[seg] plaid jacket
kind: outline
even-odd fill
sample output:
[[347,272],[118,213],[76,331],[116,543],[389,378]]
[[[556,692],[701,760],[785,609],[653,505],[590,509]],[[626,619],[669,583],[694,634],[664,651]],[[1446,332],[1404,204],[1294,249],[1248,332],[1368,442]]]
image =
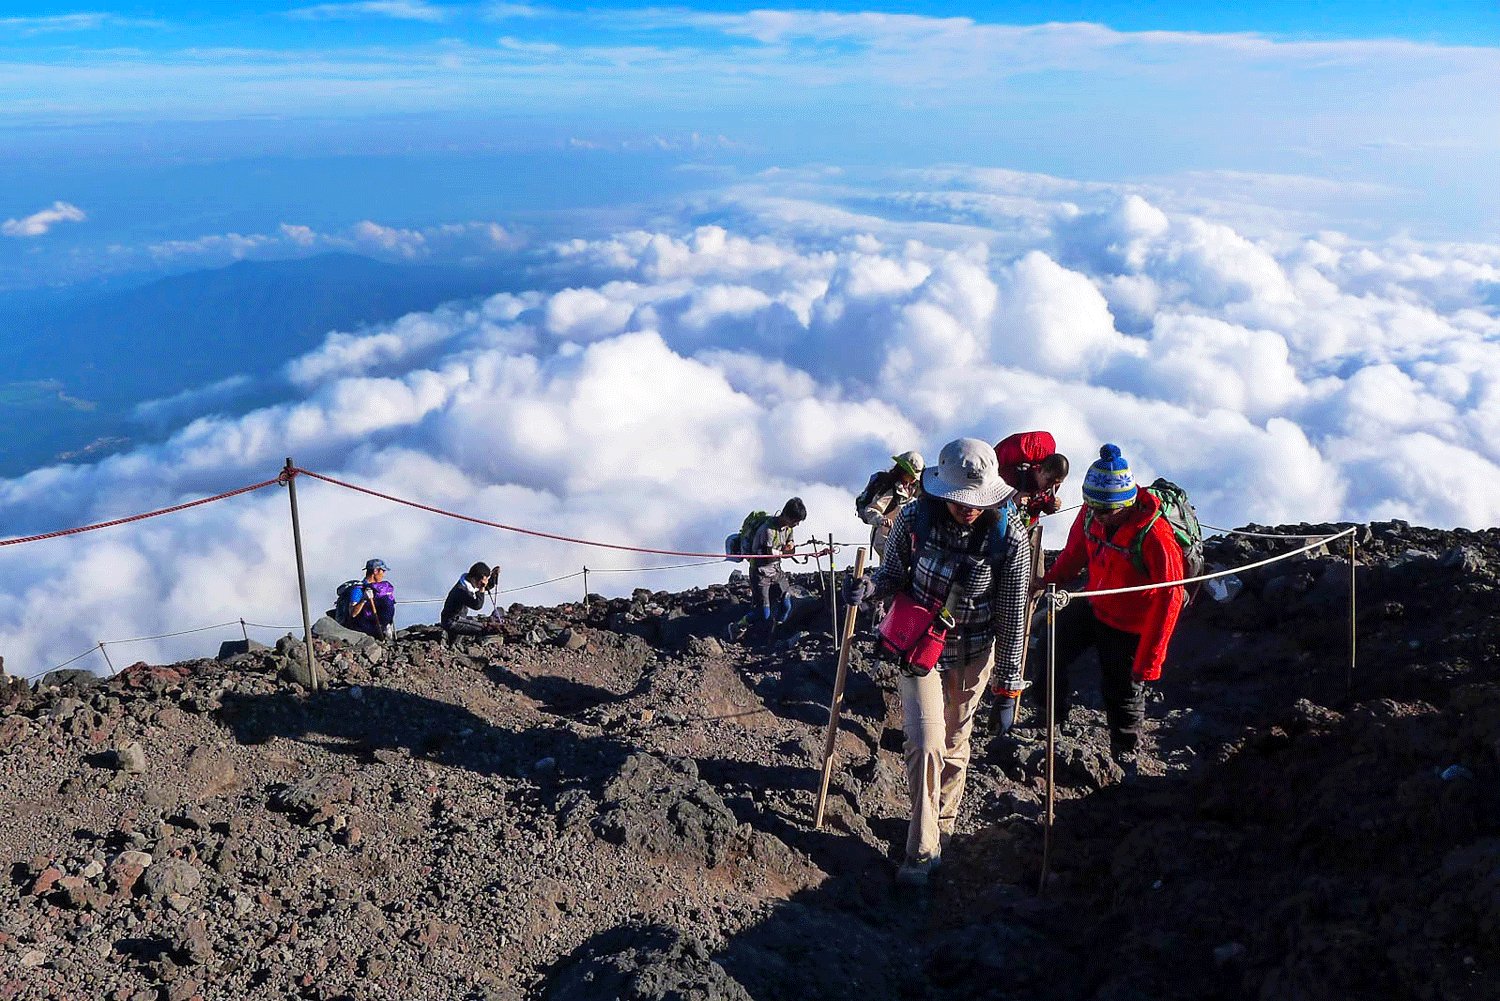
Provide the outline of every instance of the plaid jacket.
[[919,499],[904,505],[894,524],[875,579],[875,597],[882,600],[902,591],[930,608],[943,605],[952,586],[959,589],[951,608],[956,622],[938,664],[940,671],[983,656],[993,643],[997,665],[993,685],[1013,689],[1021,687],[1021,656],[1031,570],[1030,544],[1020,518],[1013,511],[1006,524],[1006,544],[997,564],[969,554],[973,530],[959,525],[939,505],[932,518],[928,538],[920,553],[912,553],[918,505],[932,502]]

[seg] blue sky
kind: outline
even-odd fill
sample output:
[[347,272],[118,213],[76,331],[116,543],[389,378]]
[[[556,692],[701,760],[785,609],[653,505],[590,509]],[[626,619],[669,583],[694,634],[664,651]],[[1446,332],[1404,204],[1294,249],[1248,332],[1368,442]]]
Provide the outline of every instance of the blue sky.
[[724,179],[682,169],[707,167],[751,177],[761,170],[819,164],[875,169],[970,163],[1096,181],[1138,181],[1219,173],[1282,178],[1298,198],[1309,178],[1329,189],[1386,193],[1329,218],[1340,225],[1471,240],[1500,226],[1500,112],[1500,7],[1495,3],[1018,3],[987,6],[832,2],[782,9],[714,3],[640,8],[622,4],[439,3],[428,0],[356,0],[328,3],[9,4],[0,20],[0,159],[8,178],[0,197],[0,291],[145,272],[162,263],[157,244],[274,231],[278,226],[429,225],[486,218],[533,224],[560,210],[614,211]]

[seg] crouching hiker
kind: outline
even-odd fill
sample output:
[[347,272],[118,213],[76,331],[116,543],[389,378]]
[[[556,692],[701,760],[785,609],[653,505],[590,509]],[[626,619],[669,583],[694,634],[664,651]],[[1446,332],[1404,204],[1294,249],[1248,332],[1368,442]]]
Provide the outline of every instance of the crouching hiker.
[[793,607],[786,574],[780,567],[781,558],[795,554],[793,531],[807,518],[805,503],[798,496],[788,500],[779,514],[763,519],[753,533],[744,554],[755,558],[750,560],[749,579],[756,609],[729,626],[730,639],[737,640],[745,638],[753,629],[761,641],[769,643],[778,624],[786,621]]
[[340,624],[379,639],[394,639],[394,618],[396,603],[393,584],[385,579],[389,566],[377,557],[366,562],[364,579],[347,582],[338,589],[337,617]]
[[1018,492],[1014,503],[1030,524],[1034,524],[1043,516],[1057,513],[1061,506],[1056,492],[1069,473],[1068,457],[1057,452],[1054,437],[1046,431],[1031,431],[1011,435],[996,444],[995,449],[1002,479]]
[[498,575],[498,567],[493,569],[483,562],[476,562],[457,581],[446,597],[440,617],[440,623],[448,641],[459,635],[490,635],[500,632],[501,623],[495,616],[485,619],[470,618],[465,610],[479,611],[483,606],[485,595]]
[[871,552],[877,560],[884,552],[891,528],[901,509],[917,495],[919,479],[925,466],[923,458],[917,451],[907,451],[893,457],[893,467],[872,474],[864,488],[854,501],[860,520],[871,526]]
[[988,678],[996,668],[1011,688],[1020,686],[1023,621],[1027,611],[1031,560],[1025,532],[1006,501],[1012,492],[999,476],[993,449],[983,441],[966,437],[946,444],[936,466],[924,470],[921,497],[907,504],[895,520],[881,566],[875,573],[853,582],[845,600],[855,604],[893,597],[891,609],[880,627],[879,654],[898,663],[911,813],[903,863],[896,878],[905,885],[925,886],[955,825],[966,782],[972,728]]
[[[1114,756],[1127,767],[1133,763],[1144,718],[1145,684],[1159,679],[1168,645],[1186,599],[1181,586],[1072,601],[1056,617],[1055,720],[1066,720],[1070,700],[1069,665],[1088,649],[1096,649],[1101,668],[1101,688]],[[1038,586],[1069,583],[1087,568],[1089,590],[1108,590],[1184,579],[1183,553],[1155,495],[1138,487],[1118,446],[1106,443],[1087,473],[1083,487],[1084,504],[1070,530],[1066,545]],[[1035,691],[1044,713],[1047,695],[1046,671],[1040,670]]]

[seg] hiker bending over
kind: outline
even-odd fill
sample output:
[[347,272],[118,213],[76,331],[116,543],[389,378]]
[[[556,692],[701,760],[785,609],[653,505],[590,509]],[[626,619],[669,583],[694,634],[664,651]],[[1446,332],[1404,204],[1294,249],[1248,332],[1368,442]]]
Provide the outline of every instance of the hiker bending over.
[[381,559],[371,559],[366,564],[364,578],[350,589],[348,597],[349,605],[348,618],[344,625],[377,638],[393,638],[395,609],[394,586],[384,577],[389,568]]
[[912,805],[904,861],[896,878],[905,885],[925,885],[957,820],[970,754],[970,735],[988,677],[995,668],[1010,687],[1020,687],[1023,620],[1027,611],[1031,561],[1025,530],[1006,502],[1012,491],[999,476],[993,449],[980,439],[964,438],[946,444],[935,467],[927,467],[922,476],[923,496],[907,504],[896,518],[880,569],[854,583],[846,600],[856,602],[895,598],[887,622],[895,622],[915,606],[927,612],[944,609],[952,621],[930,671],[894,656],[902,665],[898,683],[905,737],[905,764]]
[[871,553],[877,561],[885,549],[891,527],[902,507],[917,495],[919,479],[925,466],[923,458],[917,451],[907,451],[893,457],[893,467],[874,473],[856,499],[856,510],[861,520],[872,527],[871,540]]
[[1011,435],[996,444],[995,451],[1001,478],[1017,492],[1016,505],[1032,525],[1043,516],[1056,513],[1061,506],[1056,491],[1070,471],[1067,457],[1057,452],[1054,437],[1046,431],[1031,431]]
[[[746,555],[770,557],[750,559],[749,578],[757,608],[730,627],[731,638],[740,639],[752,630],[759,632],[761,640],[769,642],[778,624],[785,622],[791,611],[792,604],[786,575],[779,565],[781,557],[794,555],[793,531],[806,519],[806,507],[800,498],[794,497],[788,500],[779,514],[763,519],[752,535],[748,547],[744,551]],[[777,610],[773,618],[773,606]]]
[[[1159,679],[1168,645],[1185,600],[1182,586],[1070,602],[1056,617],[1056,720],[1060,724],[1066,719],[1071,691],[1067,667],[1088,649],[1096,649],[1101,667],[1101,690],[1110,732],[1111,750],[1122,764],[1132,764],[1144,718],[1145,683]],[[1073,523],[1065,546],[1038,586],[1069,583],[1087,568],[1088,590],[1104,590],[1184,579],[1183,553],[1155,495],[1137,487],[1128,464],[1116,445],[1105,444],[1083,483],[1084,506]],[[1046,706],[1046,673],[1038,670],[1037,703]]]
[[482,610],[485,595],[498,576],[498,567],[493,569],[483,562],[476,562],[457,581],[446,597],[440,617],[440,624],[448,639],[461,635],[491,635],[500,631],[501,625],[497,618],[479,619],[469,617],[465,612]]

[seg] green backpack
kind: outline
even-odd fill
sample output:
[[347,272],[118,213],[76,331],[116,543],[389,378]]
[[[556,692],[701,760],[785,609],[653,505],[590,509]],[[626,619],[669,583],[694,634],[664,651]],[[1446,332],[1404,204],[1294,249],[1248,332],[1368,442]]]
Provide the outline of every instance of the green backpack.
[[742,562],[757,530],[764,521],[772,516],[764,510],[756,510],[749,513],[743,520],[739,531],[726,537],[725,544],[726,560],[733,562]]
[[[1164,478],[1159,478],[1144,489],[1159,501],[1159,510],[1126,548],[1098,539],[1092,539],[1097,543],[1128,555],[1137,569],[1144,575],[1146,570],[1143,554],[1143,540],[1157,519],[1166,519],[1182,552],[1185,578],[1195,577],[1202,573],[1204,565],[1203,530],[1187,493],[1182,487]],[[1094,516],[1091,511],[1085,515],[1085,533],[1089,531]]]

